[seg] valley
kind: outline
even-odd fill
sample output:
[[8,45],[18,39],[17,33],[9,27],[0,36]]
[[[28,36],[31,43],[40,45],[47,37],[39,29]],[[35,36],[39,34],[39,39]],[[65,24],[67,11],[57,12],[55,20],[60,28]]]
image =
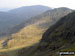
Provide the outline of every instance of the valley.
[[[37,8],[41,6],[32,6],[30,7],[24,7],[12,10],[11,10],[7,13],[4,12],[4,13],[2,12],[0,15],[3,13],[3,16],[1,16],[0,16],[1,26],[3,27],[0,27],[1,32],[0,33],[0,55],[5,56],[43,56],[41,55],[46,56],[55,56],[59,55],[57,53],[57,51],[60,51],[59,49],[64,48],[61,51],[68,50],[70,50],[65,48],[65,47],[71,45],[70,43],[74,42],[74,38],[72,39],[71,37],[73,36],[74,37],[73,33],[69,33],[72,31],[74,31],[74,14],[75,14],[72,9],[66,8],[64,7],[52,9],[48,7],[43,6],[42,5],[43,9],[37,11],[40,11],[39,12],[42,10],[44,12],[38,13],[36,12],[37,10],[36,9]],[[31,14],[30,14],[32,10],[29,13],[29,9],[27,13],[24,11],[22,10],[28,10],[25,8],[29,8],[27,9],[34,8],[35,8],[34,13],[34,14]],[[64,34],[70,34],[71,36],[70,39],[66,37],[67,35]],[[67,47],[69,48],[72,50],[73,49],[75,48],[73,48],[71,49],[71,47]],[[71,38],[72,42],[69,42],[69,41]],[[2,19],[6,19],[7,20],[2,20]],[[47,9],[44,10],[44,8],[45,8]],[[26,17],[31,16],[28,18]],[[37,13],[36,16],[35,13],[36,13]],[[9,17],[8,15],[9,13]],[[71,19],[72,17],[72,21]],[[63,36],[62,34],[63,32]],[[5,18],[4,16],[5,15]],[[68,40],[65,40],[66,39]],[[56,54],[53,54],[54,53]]]

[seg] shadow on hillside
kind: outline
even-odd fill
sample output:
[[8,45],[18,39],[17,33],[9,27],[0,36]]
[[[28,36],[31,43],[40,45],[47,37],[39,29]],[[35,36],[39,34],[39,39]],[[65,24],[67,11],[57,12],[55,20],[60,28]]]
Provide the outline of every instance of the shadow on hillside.
[[33,53],[32,52],[34,53],[36,50],[38,46],[38,43],[35,44],[31,46],[25,47],[19,49],[13,50],[9,50],[1,52],[0,51],[0,56],[29,56]]
[[35,53],[35,50],[36,52],[39,45],[39,43],[37,43],[33,45],[28,47],[23,48],[19,50],[18,49],[17,56],[30,56]]

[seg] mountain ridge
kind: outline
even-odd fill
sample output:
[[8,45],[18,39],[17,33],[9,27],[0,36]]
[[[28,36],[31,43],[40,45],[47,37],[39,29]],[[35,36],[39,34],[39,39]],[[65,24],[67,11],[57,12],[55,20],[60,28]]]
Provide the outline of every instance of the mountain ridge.
[[[17,25],[21,24],[23,21],[28,20],[28,18],[26,18],[26,16],[27,14],[23,12],[25,11],[24,8],[22,8],[23,10],[20,10],[20,13],[17,14],[16,15],[8,11],[8,12],[2,12],[0,13],[0,25],[1,27],[0,27],[0,31],[1,31],[0,36],[3,36],[9,34],[7,32],[9,32],[9,30],[10,30]],[[33,17],[33,16],[38,15],[37,10],[39,13],[42,13],[45,12],[48,9],[47,7],[41,6],[41,8],[43,7],[43,9],[41,9],[42,11],[38,10],[38,9],[40,9],[40,8],[36,9],[36,11],[35,11],[35,7],[37,8],[37,6],[33,6],[34,9],[33,12],[35,15],[31,14],[31,12],[28,12],[28,17],[30,17],[30,18]],[[30,11],[31,10],[32,11],[31,9],[28,10],[27,11]],[[29,7],[29,8],[32,8],[32,7]],[[17,15],[19,15],[18,17]],[[16,9],[19,10],[19,9]],[[39,7],[39,6],[38,6]],[[46,8],[47,8],[47,9]],[[15,10],[15,9],[14,9]],[[30,16],[31,15],[31,16]],[[33,15],[33,16],[32,15]]]
[[[67,8],[63,9],[65,8],[55,8],[57,9],[49,10],[41,14],[31,18],[31,19],[28,20],[24,22],[23,23],[16,26],[12,29],[11,30],[10,32],[13,33],[15,33],[19,31],[20,29],[26,27],[24,26],[35,24],[36,22],[40,23],[36,25],[40,28],[42,27],[43,28],[48,28],[48,26],[50,26],[60,19],[62,17],[66,15],[71,12],[72,12],[72,10]],[[38,22],[40,21],[43,23]],[[46,22],[43,22],[41,21],[45,21]],[[18,28],[19,28],[19,29],[18,30]],[[17,30],[17,31],[16,32],[16,30]]]

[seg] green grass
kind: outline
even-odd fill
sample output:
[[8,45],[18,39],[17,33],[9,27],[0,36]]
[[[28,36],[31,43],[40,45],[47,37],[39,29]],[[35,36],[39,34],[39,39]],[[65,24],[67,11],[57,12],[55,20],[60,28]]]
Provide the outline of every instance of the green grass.
[[63,49],[60,51],[71,51],[69,52],[74,51],[75,51],[75,46],[71,46],[73,47]]
[[0,55],[7,56],[18,56],[18,51],[19,51],[24,48],[26,48],[26,50],[30,47],[34,45],[36,46],[39,44],[37,42],[36,45],[34,44],[32,45],[31,43],[31,45],[26,47],[25,45],[17,47],[9,48],[4,49],[0,49]]

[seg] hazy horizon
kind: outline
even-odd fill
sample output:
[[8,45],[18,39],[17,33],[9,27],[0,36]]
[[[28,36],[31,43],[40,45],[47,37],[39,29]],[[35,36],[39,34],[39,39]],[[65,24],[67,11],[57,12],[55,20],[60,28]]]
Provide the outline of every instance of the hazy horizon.
[[75,5],[74,7],[75,3],[75,1],[73,0],[0,0],[0,8],[16,8],[24,6],[28,6],[37,5],[41,5],[50,7],[54,8],[63,7],[67,7],[73,9],[75,9]]
[[[7,8],[6,7],[4,8],[0,8],[0,11],[5,12],[15,9],[23,7],[29,7],[27,6],[20,6],[22,7],[10,8],[11,7]],[[29,5],[32,6],[44,6],[46,5]],[[48,7],[52,9],[54,9],[54,7],[52,7],[46,6]],[[63,8],[68,8],[70,9],[72,8],[66,7]],[[63,7],[56,7],[58,8],[62,8]]]

